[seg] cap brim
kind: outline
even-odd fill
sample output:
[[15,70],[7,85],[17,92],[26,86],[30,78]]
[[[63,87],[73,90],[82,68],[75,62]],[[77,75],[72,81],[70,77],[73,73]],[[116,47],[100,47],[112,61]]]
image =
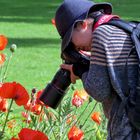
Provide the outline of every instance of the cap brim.
[[69,44],[71,40],[72,32],[74,26],[76,22],[84,20],[87,16],[89,14],[87,13],[89,12],[85,13],[78,18],[69,29],[62,40],[62,44],[61,51],[63,52],[65,49]]
[[88,11],[84,14],[79,17],[73,24],[69,29],[62,40],[61,52],[63,52],[69,44],[71,40],[72,31],[75,23],[78,21],[83,20],[87,17],[89,13],[103,9],[105,14],[111,14],[112,12],[112,5],[109,3],[98,3],[90,7]]
[[69,43],[71,39],[71,34],[73,29],[73,25],[67,32],[62,40],[62,42],[61,46],[62,44],[61,48],[61,52],[63,52],[65,50]]

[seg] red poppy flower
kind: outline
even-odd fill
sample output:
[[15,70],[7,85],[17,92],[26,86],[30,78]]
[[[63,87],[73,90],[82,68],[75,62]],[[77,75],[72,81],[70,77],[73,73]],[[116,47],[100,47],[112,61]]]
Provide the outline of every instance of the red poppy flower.
[[5,62],[6,58],[7,57],[3,54],[0,54],[0,65],[1,65]]
[[0,96],[4,98],[8,98],[12,99],[11,98],[15,100],[16,104],[20,106],[26,104],[28,102],[29,98],[28,92],[26,90],[21,84],[14,82],[10,83],[4,83],[0,89]]
[[75,90],[74,93],[73,97],[77,97],[77,96],[83,100],[84,101],[88,100],[89,95],[87,93],[84,89],[80,90]]
[[32,102],[31,101],[30,99],[27,103],[27,104],[24,105],[24,107],[25,109],[30,111],[37,115],[39,115],[41,112],[42,106],[40,104],[36,104],[36,100]]
[[86,92],[85,90],[75,90],[74,93],[72,101],[72,104],[77,107],[80,107],[84,102],[84,101],[88,100],[89,96]]
[[101,116],[99,112],[94,112],[91,117],[93,121],[97,122],[96,123],[100,125],[101,121]]
[[34,130],[27,128],[23,128],[18,135],[19,136],[19,140],[48,140],[48,137],[43,133],[39,131]]
[[39,104],[35,104],[34,107],[33,105],[31,110],[34,114],[38,115],[42,112],[41,111],[42,106]]
[[14,91],[16,96],[15,97],[14,99],[17,105],[23,105],[27,103],[29,99],[29,96],[27,91],[21,84],[17,83],[15,87],[15,91]]
[[54,26],[56,26],[56,24],[55,19],[52,19],[51,21]]
[[82,99],[77,96],[78,97],[74,97],[72,100],[72,105],[77,106],[75,107],[79,107],[84,103]]
[[4,50],[8,42],[7,38],[3,35],[0,35],[0,50]]
[[6,99],[2,97],[0,97],[0,111],[5,112],[8,110],[8,103]]
[[16,84],[16,82],[12,82],[14,83],[5,83],[1,85],[0,92],[0,96],[2,96],[4,98],[14,98],[15,96],[14,88]]
[[24,105],[24,109],[31,111],[32,103],[31,105],[31,100],[29,99],[27,103]]
[[73,126],[68,133],[68,139],[71,140],[83,140],[84,136],[84,135],[83,131],[75,126]]

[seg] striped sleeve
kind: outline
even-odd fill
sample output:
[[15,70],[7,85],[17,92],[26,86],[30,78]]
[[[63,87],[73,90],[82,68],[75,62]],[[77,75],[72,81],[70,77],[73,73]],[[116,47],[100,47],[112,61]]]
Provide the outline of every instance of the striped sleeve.
[[95,64],[105,66],[107,65],[106,58],[106,54],[105,49],[108,43],[108,35],[109,37],[108,33],[103,31],[99,28],[97,28],[93,34],[92,44],[91,51],[91,59],[90,57],[91,61],[90,60],[91,64]]
[[102,33],[102,31],[99,31],[101,30],[97,28],[93,34],[93,40],[91,52],[91,58],[89,70],[88,72],[83,74],[82,77],[82,79],[84,87],[89,94],[96,100],[100,102],[103,102],[107,100],[111,97],[111,85],[109,76],[107,66],[106,60],[106,56],[105,47],[106,47],[108,42],[107,33]]
[[91,52],[91,62],[92,64],[112,66],[121,66],[126,64],[126,60],[128,63],[128,65],[134,65],[138,64],[138,61],[137,56],[135,51],[131,53],[132,54],[128,57],[129,54],[133,46],[130,35],[128,34],[122,30],[114,26],[104,25],[105,26],[101,26],[95,30],[94,34],[93,35],[93,42]]

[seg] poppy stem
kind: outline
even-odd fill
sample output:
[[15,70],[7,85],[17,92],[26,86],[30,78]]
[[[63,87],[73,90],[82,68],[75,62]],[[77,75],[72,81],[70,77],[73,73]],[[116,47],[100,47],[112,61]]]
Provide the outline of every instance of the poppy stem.
[[89,103],[88,103],[80,115],[75,123],[75,124],[78,123],[79,119],[80,121],[81,115],[82,117],[84,113],[89,105]]
[[26,125],[27,128],[29,124],[28,122],[30,121],[30,111],[28,109],[26,112],[27,116]]
[[32,94],[30,102],[31,105],[29,106],[29,110],[27,110],[26,114],[27,112],[28,116],[26,123],[26,127],[30,126],[29,125],[28,121],[29,121],[31,114],[32,107],[34,104],[34,95],[32,93],[31,96]]
[[13,99],[12,99],[7,113],[4,125],[2,131],[2,133],[4,133],[6,125],[10,111],[11,108],[13,103]]
[[95,133],[96,136],[98,131],[99,131],[100,125],[99,125]]
[[[63,135],[62,139],[67,139],[65,137],[68,135],[66,134],[70,126],[71,126],[76,123],[74,122],[76,121],[71,121],[69,125],[66,126],[65,131]],[[69,117],[69,119],[74,115],[76,114],[76,109],[75,109],[73,114]]]
[[37,119],[37,124],[35,128],[35,130],[37,130],[39,126],[39,122],[42,116],[43,106],[41,106],[41,110],[39,115]]
[[8,72],[8,68],[10,63],[11,58],[12,59],[13,54],[12,52],[9,58],[4,72],[3,77],[1,81],[3,82],[6,78],[7,72]]
[[[52,130],[53,135],[55,140],[57,139],[57,135],[56,137],[54,130],[53,129],[54,125],[53,127],[51,121],[49,118],[48,114],[47,114],[46,113],[47,120],[48,118],[48,123],[49,123],[51,130],[50,128],[50,133]],[[47,112],[48,113],[48,110]]]
[[0,75],[1,81],[0,81],[2,84],[2,77],[3,65],[0,67],[1,71],[0,69]]
[[95,128],[91,129],[85,132],[84,134],[86,134],[96,129],[93,129]]
[[87,121],[87,120],[94,110],[95,109],[97,104],[99,103],[97,102],[96,102],[93,108],[89,114],[88,115],[84,122],[81,126],[80,129],[84,126]]

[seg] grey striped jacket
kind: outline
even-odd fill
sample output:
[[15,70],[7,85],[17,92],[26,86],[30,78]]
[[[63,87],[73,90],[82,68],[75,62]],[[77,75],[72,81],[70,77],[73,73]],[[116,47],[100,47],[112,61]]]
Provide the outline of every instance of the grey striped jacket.
[[[128,58],[128,55],[132,47],[133,47],[130,36],[122,30],[114,26],[108,25],[102,25],[97,28],[93,33],[90,63],[89,71],[84,73],[82,76],[82,79],[85,90],[96,100],[102,103],[105,115],[109,119],[108,128],[108,140],[140,140],[140,133],[134,132],[133,128],[130,123],[126,113],[125,109],[122,110],[120,115],[119,109],[120,105],[120,100],[123,99],[128,87],[132,96],[132,98],[135,98],[135,90],[137,79],[137,71],[138,61],[136,52],[132,52]],[[128,64],[128,86],[127,86],[127,73],[125,68],[126,60]]]

